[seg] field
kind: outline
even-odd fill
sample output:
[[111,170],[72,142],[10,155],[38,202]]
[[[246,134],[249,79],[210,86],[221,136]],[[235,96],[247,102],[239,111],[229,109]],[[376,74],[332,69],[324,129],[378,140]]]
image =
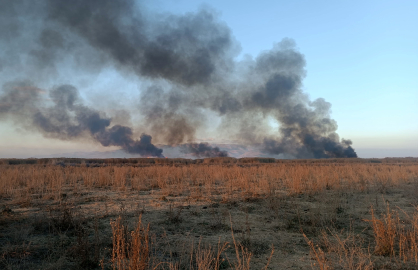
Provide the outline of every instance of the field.
[[418,158],[296,160],[277,160],[265,158],[211,158],[195,160],[179,159],[118,159],[92,160],[64,159],[0,159],[0,269],[271,269],[418,269]]

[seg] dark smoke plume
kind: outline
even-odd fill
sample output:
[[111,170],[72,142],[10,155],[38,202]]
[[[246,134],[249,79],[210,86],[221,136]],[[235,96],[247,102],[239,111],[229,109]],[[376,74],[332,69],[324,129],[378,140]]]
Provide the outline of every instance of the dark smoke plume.
[[94,0],[90,1],[79,0],[71,1],[64,1],[46,0],[48,18],[61,24],[83,37],[93,46],[111,56],[118,64],[135,72],[139,75],[154,78],[162,78],[185,85],[190,85],[208,83],[221,65],[227,65],[224,60],[228,60],[227,53],[233,43],[228,28],[218,24],[212,14],[203,10],[198,13],[179,17],[175,16],[168,16],[163,20],[151,24],[143,19],[143,14],[135,7],[135,1]]
[[[331,104],[322,99],[311,101],[302,90],[305,74],[305,58],[298,50],[294,41],[286,38],[253,59],[248,57],[241,61],[234,59],[239,53],[239,44],[233,37],[229,28],[210,11],[205,9],[184,15],[152,14],[135,0],[81,0],[67,1],[45,0],[34,1],[16,0],[0,0],[0,73],[8,77],[23,77],[42,85],[60,78],[71,81],[71,74],[95,75],[108,68],[127,76],[135,76],[146,84],[142,85],[138,109],[146,133],[152,134],[155,141],[165,144],[178,145],[196,156],[221,155],[225,153],[206,144],[191,144],[200,130],[205,132],[213,117],[218,117],[221,122],[216,132],[245,145],[262,145],[262,151],[270,155],[300,158],[357,157],[350,140],[341,139],[337,133],[337,122],[330,117]],[[10,92],[5,85],[0,104],[0,118],[6,114],[24,127],[35,128],[48,137],[68,140],[88,135],[105,146],[116,145],[131,153],[161,156],[161,150],[152,145],[149,135],[143,135],[139,141],[134,140],[132,128],[111,123],[111,119],[98,112],[81,104],[75,89],[69,86],[56,87],[50,94],[50,107],[41,98],[40,89],[32,87],[30,91],[14,90]],[[276,131],[270,127],[273,120],[279,124]],[[20,106],[10,105],[16,101]]]
[[53,106],[46,106],[47,101],[40,95],[46,92],[26,82],[4,84],[0,97],[0,117],[10,117],[16,122],[35,128],[47,137],[69,140],[79,138],[87,135],[93,138],[104,146],[118,146],[130,153],[146,156],[162,157],[162,150],[154,146],[151,142],[151,136],[144,134],[141,135],[140,140],[134,140],[132,129],[126,126],[116,125],[109,127],[112,119],[102,116],[100,112],[91,109],[85,106],[80,102],[77,89],[69,85],[63,85],[56,88],[49,92],[49,99]]
[[220,150],[218,147],[213,147],[211,146],[207,143],[190,143],[188,144],[184,144],[180,146],[182,152],[185,153],[189,154],[189,153],[197,157],[228,157],[228,153],[225,151]]

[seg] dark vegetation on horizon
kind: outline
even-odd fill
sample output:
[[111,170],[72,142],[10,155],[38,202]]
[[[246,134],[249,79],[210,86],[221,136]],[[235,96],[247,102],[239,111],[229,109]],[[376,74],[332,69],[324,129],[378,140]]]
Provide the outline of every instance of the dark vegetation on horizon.
[[346,163],[418,163],[418,157],[401,157],[373,158],[346,158],[324,159],[279,159],[259,157],[234,158],[232,157],[219,157],[199,159],[173,158],[111,158],[101,159],[97,158],[93,159],[79,158],[68,158],[62,157],[60,158],[36,158],[20,159],[16,158],[4,159],[0,159],[0,164],[9,165],[30,164],[47,165],[101,165],[116,165],[120,164],[141,165],[152,165],[156,164],[165,165],[209,164],[253,164],[276,163],[285,163],[304,164],[302,163],[319,164]]

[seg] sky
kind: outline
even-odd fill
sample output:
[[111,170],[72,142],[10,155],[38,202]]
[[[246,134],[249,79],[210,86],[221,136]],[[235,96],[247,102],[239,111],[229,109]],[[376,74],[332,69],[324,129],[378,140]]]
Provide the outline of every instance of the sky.
[[[295,41],[298,51],[306,58],[306,76],[303,81],[303,90],[312,99],[323,98],[332,104],[330,116],[338,122],[338,135],[353,141],[353,147],[360,157],[418,156],[418,32],[415,28],[418,24],[418,1],[238,1],[156,0],[143,3],[151,14],[168,13],[181,15],[207,8],[217,15],[220,21],[227,25],[241,49],[235,60],[253,59],[262,52],[270,49],[284,38],[289,38]],[[116,147],[106,148],[87,140],[65,141],[48,138],[13,125],[10,121],[2,121],[0,125],[0,157],[7,157],[78,151],[102,151],[116,149]],[[137,85],[141,84],[140,80],[121,75],[116,71],[111,69],[102,71],[93,78],[83,78],[79,74],[75,83],[81,90],[81,96],[85,97],[87,103],[92,104],[106,92],[92,89],[104,89],[124,85],[123,90],[118,90],[120,103],[134,102],[137,97]],[[0,81],[4,81],[7,74],[0,71]],[[203,138],[205,134],[197,134]]]

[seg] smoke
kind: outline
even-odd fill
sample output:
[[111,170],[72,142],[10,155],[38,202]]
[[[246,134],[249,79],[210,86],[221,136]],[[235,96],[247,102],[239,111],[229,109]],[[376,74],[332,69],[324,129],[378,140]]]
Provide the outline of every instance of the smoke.
[[[226,156],[225,152],[204,143],[194,144],[197,135],[213,127],[213,116],[221,121],[215,132],[220,136],[224,135],[245,145],[261,145],[263,152],[274,156],[278,155],[302,158],[356,157],[351,141],[338,138],[336,121],[330,117],[331,104],[322,99],[311,101],[302,90],[303,80],[306,75],[304,56],[299,52],[294,41],[286,38],[274,45],[272,49],[264,51],[254,58],[248,57],[241,61],[235,60],[241,48],[229,29],[214,13],[207,9],[182,15],[152,14],[134,0],[57,1],[53,0],[31,1],[18,0],[14,1],[0,0],[0,31],[0,71],[3,75],[20,74],[25,78],[42,83],[62,78],[70,82],[75,73],[93,77],[107,67],[127,76],[133,75],[147,84],[142,85],[140,97],[136,110],[143,122],[142,128],[161,144],[180,145],[182,150],[199,157],[208,156]],[[18,124],[30,129],[35,129],[48,137],[66,140],[89,136],[105,146],[119,146],[128,152],[143,155],[162,156],[161,150],[152,145],[150,136],[144,134],[136,141],[132,128],[114,123],[103,113],[83,105],[74,87],[67,85],[56,87],[49,93],[50,100],[46,102],[40,89],[33,86],[9,87],[6,83],[1,94],[0,117],[7,115]],[[279,124],[277,129],[271,128],[271,118]]]
[[[144,134],[141,135],[140,140],[133,140],[133,132],[130,127],[115,125],[109,128],[112,119],[103,116],[104,114],[84,106],[79,99],[77,89],[69,85],[63,85],[55,88],[50,91],[48,100],[44,98],[45,91],[32,85],[28,82],[17,82],[4,85],[0,97],[0,118],[5,118],[10,117],[18,124],[30,127],[42,133],[45,137],[55,138],[63,140],[71,140],[88,136],[93,138],[104,146],[118,146],[129,153],[136,154],[143,156],[149,156],[162,157],[162,150],[154,146],[151,142],[151,136]],[[53,103],[49,107],[47,103]]]
[[192,143],[188,144],[184,144],[180,146],[183,153],[189,153],[197,157],[227,157],[228,155],[229,154],[225,151],[220,150],[218,147],[213,147],[211,146],[207,143]]
[[135,5],[135,1],[94,0],[87,2],[83,0],[67,1],[47,0],[47,15],[50,20],[60,23],[65,27],[85,38],[92,46],[103,51],[124,68],[130,69],[139,75],[152,78],[162,78],[185,85],[189,85],[209,83],[210,79],[216,74],[218,67],[226,65],[228,51],[233,43],[228,28],[216,22],[214,16],[207,11],[202,10],[196,14],[190,14],[183,16],[177,16],[167,15],[160,21],[149,22]]

